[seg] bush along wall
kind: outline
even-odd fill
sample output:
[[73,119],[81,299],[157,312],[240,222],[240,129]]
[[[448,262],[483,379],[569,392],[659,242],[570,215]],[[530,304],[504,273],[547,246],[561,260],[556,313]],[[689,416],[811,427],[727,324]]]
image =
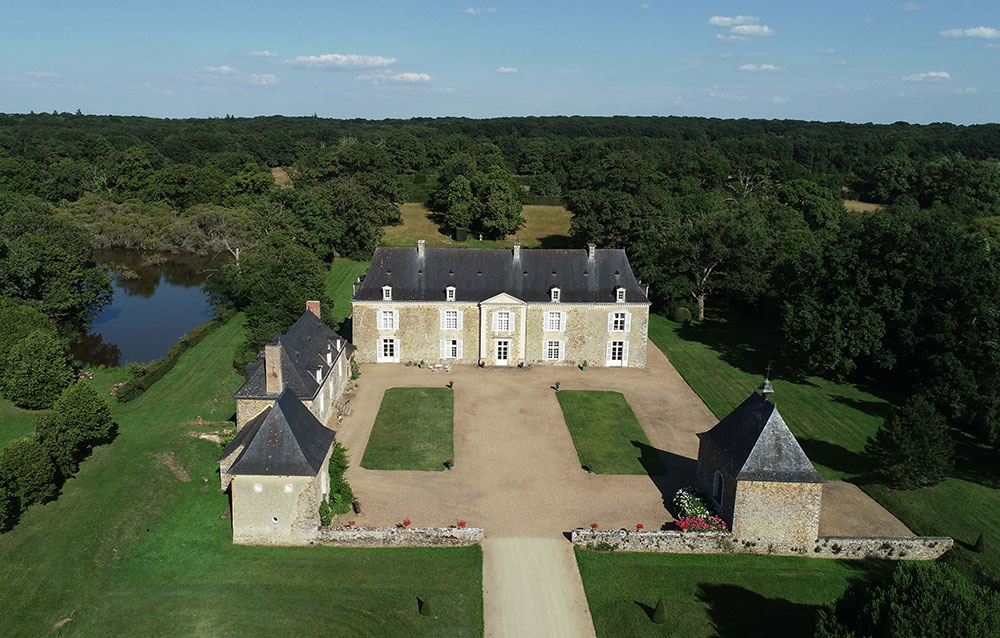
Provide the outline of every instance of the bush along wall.
[[116,395],[119,402],[125,403],[135,399],[140,396],[156,382],[168,373],[176,364],[182,354],[196,345],[215,330],[223,325],[232,317],[232,313],[228,313],[206,322],[196,327],[180,338],[176,344],[170,349],[166,357],[153,362],[146,367],[144,374],[128,381],[117,390]]

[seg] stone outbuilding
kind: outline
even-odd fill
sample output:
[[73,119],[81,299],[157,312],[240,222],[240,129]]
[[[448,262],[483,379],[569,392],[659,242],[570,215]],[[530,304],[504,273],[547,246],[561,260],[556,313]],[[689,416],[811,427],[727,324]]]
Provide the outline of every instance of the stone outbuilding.
[[243,429],[245,423],[271,405],[284,390],[289,389],[324,424],[328,422],[351,376],[350,359],[355,350],[352,345],[320,319],[320,301],[308,301],[306,310],[285,334],[274,337],[259,355],[258,360],[247,366],[247,380],[234,396],[237,401],[237,430]]
[[269,544],[274,545],[297,544],[312,537],[319,522],[318,508],[322,500],[327,498],[330,487],[328,465],[335,436],[335,432],[325,427],[291,390],[286,388],[274,403],[246,423],[219,459],[222,490],[230,489],[233,536],[233,542],[240,544]]
[[355,283],[352,320],[352,337],[360,363],[416,361],[504,366],[535,365],[572,366],[587,362],[588,366],[646,368],[647,335],[649,311],[648,288],[635,277],[624,249],[597,249],[592,243],[585,249],[522,249],[516,243],[512,250],[445,248],[426,248],[422,239],[416,247],[377,247],[366,274]]
[[715,509],[731,528],[734,537],[740,540],[777,543],[787,546],[804,547],[818,537],[823,480],[799,445],[770,398],[773,391],[768,379],[759,388],[708,432],[701,433],[697,467],[697,484]]

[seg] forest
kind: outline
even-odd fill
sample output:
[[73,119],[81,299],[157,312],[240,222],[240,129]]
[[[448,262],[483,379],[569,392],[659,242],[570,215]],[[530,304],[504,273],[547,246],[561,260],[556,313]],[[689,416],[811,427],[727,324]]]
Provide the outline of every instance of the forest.
[[[71,378],[64,342],[85,328],[111,295],[107,278],[94,263],[94,249],[109,247],[220,255],[224,259],[206,286],[218,308],[247,311],[247,339],[234,364],[241,370],[273,334],[286,329],[321,285],[328,265],[338,256],[367,260],[390,225],[401,223],[399,203],[418,200],[433,210],[443,228],[498,238],[513,235],[524,225],[523,203],[561,203],[572,212],[570,244],[625,248],[639,277],[649,284],[655,311],[682,322],[702,320],[716,312],[738,312],[758,330],[778,335],[775,364],[788,374],[847,378],[878,387],[906,408],[892,422],[939,443],[948,426],[1000,447],[1000,166],[1000,125],[888,125],[663,117],[448,118],[374,121],[279,117],[172,120],[54,113],[0,115],[0,289],[5,317],[19,317],[0,330],[1,392],[22,406],[49,407]],[[899,469],[898,453],[918,435],[903,441],[884,435],[871,451]],[[42,355],[60,371],[39,388],[30,385]],[[901,487],[932,483],[935,477],[890,475]],[[844,200],[880,205],[849,211]],[[951,458],[947,445],[935,448],[936,458]]]

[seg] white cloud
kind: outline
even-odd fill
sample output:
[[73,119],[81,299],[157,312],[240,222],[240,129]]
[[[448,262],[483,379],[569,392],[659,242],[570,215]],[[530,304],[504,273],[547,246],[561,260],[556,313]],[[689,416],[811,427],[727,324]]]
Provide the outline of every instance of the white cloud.
[[496,70],[497,73],[515,74],[519,73],[519,69],[515,67],[500,66]]
[[984,44],[984,48],[990,50],[1000,50],[1000,44],[997,44],[989,43],[985,45]]
[[927,80],[935,80],[950,79],[950,73],[943,71],[933,71],[929,72],[914,74],[904,77],[902,81],[917,82]]
[[471,15],[477,15],[483,13],[495,13],[497,9],[493,7],[483,8],[471,8],[464,8],[459,10],[460,12]]
[[900,7],[900,11],[916,11],[922,9],[922,5],[912,2],[904,2]]
[[715,37],[718,40],[730,43],[745,43],[750,41],[750,38],[743,36],[733,35],[725,36],[721,34],[716,34]]
[[817,50],[817,53],[825,55],[834,55],[835,53],[835,49],[831,48],[824,48],[826,49],[821,49]]
[[744,36],[771,36],[776,32],[767,25],[756,25],[746,24],[732,27],[730,31],[732,34]]
[[685,99],[681,96],[675,96],[670,98],[669,98],[668,102],[671,104],[676,105],[681,105]]
[[774,104],[783,104],[789,101],[789,97],[779,96],[774,96],[770,98],[770,102]]
[[254,57],[274,57],[278,54],[269,50],[265,49],[266,50],[255,50],[248,52],[248,55]]
[[366,80],[376,85],[382,82],[413,83],[422,83],[431,81],[431,76],[425,73],[405,72],[396,73],[390,70],[384,70],[377,73],[358,76],[359,80]]
[[1000,30],[989,27],[980,26],[976,27],[963,29],[957,28],[941,31],[939,33],[942,37],[951,38],[967,38],[990,39],[996,39],[1000,38]]
[[749,25],[759,23],[759,18],[752,16],[739,15],[734,17],[714,16],[709,19],[708,23],[714,26],[727,28],[740,25]]
[[752,63],[750,64],[745,64],[740,66],[737,70],[744,71],[778,71],[782,69],[782,67],[770,64],[765,64],[757,65]]
[[641,2],[637,7],[637,10],[642,11],[648,10],[649,8],[649,4],[645,2]]
[[218,66],[208,66],[203,69],[209,73],[226,75],[235,73],[238,71],[235,67],[224,65]]
[[60,74],[55,72],[28,71],[24,74],[30,77],[38,79],[56,79],[60,78]]
[[956,89],[955,88],[954,92],[961,95],[974,94],[978,93],[978,90],[974,87],[968,87]]
[[298,56],[292,59],[283,61],[287,65],[304,68],[331,69],[352,69],[385,67],[397,62],[397,58],[367,55],[331,53],[311,56]]
[[263,86],[270,86],[277,83],[278,79],[274,74],[248,74],[248,81],[252,84]]

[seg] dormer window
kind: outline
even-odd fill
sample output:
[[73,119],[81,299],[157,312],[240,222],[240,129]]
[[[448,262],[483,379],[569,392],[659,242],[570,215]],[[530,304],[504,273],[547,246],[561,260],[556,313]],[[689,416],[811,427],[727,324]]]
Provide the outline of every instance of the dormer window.
[[553,287],[550,292],[552,302],[561,302],[561,290],[557,287]]
[[387,285],[382,287],[383,300],[388,301],[392,301],[392,287]]
[[625,287],[615,287],[615,294],[616,302],[620,303],[625,302],[626,298],[625,297]]
[[446,289],[446,301],[455,301],[455,294],[456,288],[453,286],[447,286]]

